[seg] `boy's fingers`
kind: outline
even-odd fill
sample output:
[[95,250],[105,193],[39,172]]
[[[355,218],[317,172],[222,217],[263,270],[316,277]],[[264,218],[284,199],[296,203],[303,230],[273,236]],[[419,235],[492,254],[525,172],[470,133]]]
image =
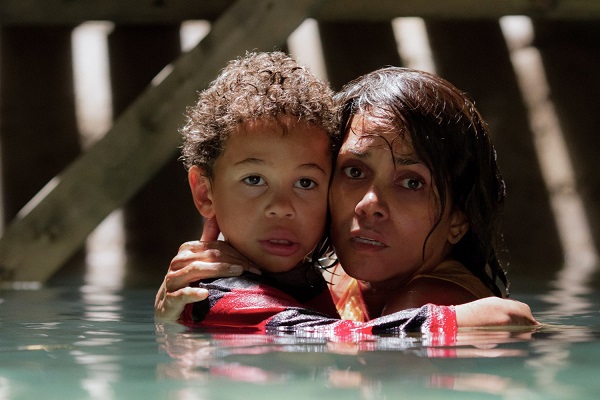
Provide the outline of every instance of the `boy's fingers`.
[[[165,286],[170,294],[187,287],[193,282],[206,279],[237,276],[241,275],[244,271],[244,266],[236,264],[213,262],[208,263],[200,261],[189,262],[185,267],[178,270],[170,271],[165,278]],[[252,267],[247,267],[248,270],[255,273]]]
[[210,241],[214,241],[218,240],[219,235],[220,231],[218,224],[215,217],[209,219],[205,219],[204,223],[203,228],[202,236],[200,240],[203,242]]
[[196,288],[186,287],[172,293],[169,293],[165,290],[155,309],[155,317],[163,321],[174,321],[178,320],[186,305],[187,304],[205,300],[208,296],[208,290],[201,288]]
[[209,294],[207,289],[199,288],[186,287],[178,291],[176,295],[180,297],[180,301],[185,305],[186,304],[204,300],[208,297]]
[[201,262],[200,261],[191,263],[185,268],[189,268],[189,275],[193,277],[193,281],[223,277],[240,276],[244,271],[244,266],[225,262]]

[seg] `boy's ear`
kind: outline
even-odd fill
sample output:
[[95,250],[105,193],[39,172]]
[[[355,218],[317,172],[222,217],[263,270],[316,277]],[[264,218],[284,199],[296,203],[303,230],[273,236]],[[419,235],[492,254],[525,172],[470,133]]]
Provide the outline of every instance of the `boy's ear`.
[[213,217],[215,213],[214,210],[211,183],[210,179],[202,168],[197,166],[192,166],[188,172],[188,179],[194,202],[195,205],[201,215],[205,218],[209,219]]
[[451,244],[455,244],[459,242],[469,229],[469,222],[467,217],[464,212],[459,210],[455,210],[452,214],[451,218],[451,222],[449,232],[448,240]]

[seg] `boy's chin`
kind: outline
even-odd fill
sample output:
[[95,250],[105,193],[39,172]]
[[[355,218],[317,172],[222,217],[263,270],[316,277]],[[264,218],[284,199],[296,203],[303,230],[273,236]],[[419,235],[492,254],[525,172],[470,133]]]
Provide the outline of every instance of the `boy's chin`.
[[290,272],[295,271],[301,268],[305,265],[304,259],[297,260],[293,259],[294,260],[285,260],[285,263],[280,262],[270,263],[265,263],[261,266],[261,270],[265,273],[272,275],[277,274],[284,274]]

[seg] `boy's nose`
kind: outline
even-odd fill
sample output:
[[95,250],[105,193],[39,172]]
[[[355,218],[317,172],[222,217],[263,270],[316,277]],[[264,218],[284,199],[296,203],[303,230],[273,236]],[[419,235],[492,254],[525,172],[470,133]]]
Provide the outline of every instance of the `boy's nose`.
[[289,218],[293,218],[295,215],[295,211],[293,205],[289,196],[283,193],[277,193],[273,195],[273,196],[268,206],[267,205],[266,213],[268,217]]
[[370,188],[360,200],[356,206],[355,210],[356,214],[362,217],[370,217],[374,218],[378,220],[387,218],[388,212],[386,207],[383,201],[382,196],[375,188]]

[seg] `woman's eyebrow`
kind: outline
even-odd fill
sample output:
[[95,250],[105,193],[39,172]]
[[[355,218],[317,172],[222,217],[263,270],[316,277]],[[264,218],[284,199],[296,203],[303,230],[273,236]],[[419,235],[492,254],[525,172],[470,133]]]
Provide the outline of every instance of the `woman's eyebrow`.
[[[408,156],[404,154],[394,154],[394,164],[397,166],[406,166],[410,165],[423,164],[422,161],[415,157]],[[349,149],[348,152],[360,159],[363,159],[371,157],[372,153],[368,150]]]
[[394,155],[394,161],[395,165],[399,166],[403,166],[419,164],[423,164],[419,159],[402,155]]
[[371,152],[367,150],[350,149],[346,150],[353,155],[359,158],[364,159],[362,158],[367,158],[371,156]]

